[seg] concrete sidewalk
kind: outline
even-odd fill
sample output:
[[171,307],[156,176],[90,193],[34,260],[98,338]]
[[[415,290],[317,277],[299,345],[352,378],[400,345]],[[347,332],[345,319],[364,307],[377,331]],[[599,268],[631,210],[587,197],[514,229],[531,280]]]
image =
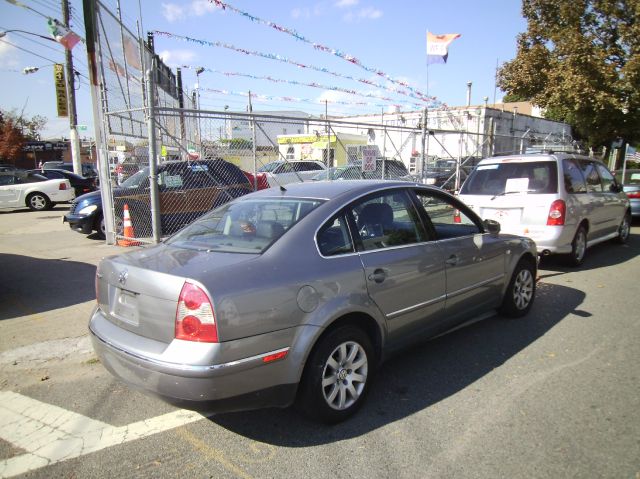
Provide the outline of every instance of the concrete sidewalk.
[[49,341],[50,347],[39,347],[39,354],[45,356],[50,353],[56,356],[56,341],[63,340],[58,347],[71,353],[75,350],[70,344],[86,342],[88,318],[95,301],[94,275],[96,265],[102,257],[122,253],[132,249],[107,245],[93,235],[88,237],[70,230],[67,224],[63,224],[62,217],[68,210],[68,205],[58,205],[52,211],[34,212],[26,210],[0,210],[0,364],[3,356],[7,359],[7,352],[19,349],[27,353],[30,346]]

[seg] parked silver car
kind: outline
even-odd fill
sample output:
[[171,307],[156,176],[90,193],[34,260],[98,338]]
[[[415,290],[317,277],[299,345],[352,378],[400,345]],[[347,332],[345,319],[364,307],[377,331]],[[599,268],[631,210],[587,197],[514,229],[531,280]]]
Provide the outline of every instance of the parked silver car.
[[616,238],[623,243],[627,241],[630,233],[631,213],[629,201],[621,186],[603,163],[592,158],[566,153],[533,154],[488,158],[481,161],[471,173],[461,188],[459,197],[466,203],[483,219],[492,219],[500,222],[502,231],[526,236],[535,240],[539,254],[564,254],[571,265],[578,266],[583,262],[587,248],[599,243]]
[[308,415],[326,422],[340,422],[361,407],[379,363],[391,352],[497,310],[508,316],[523,316],[530,310],[536,290],[536,248],[527,238],[500,234],[497,222],[484,222],[459,200],[437,188],[402,182],[360,180],[290,184],[285,189],[267,189],[241,197],[210,212],[160,245],[101,260],[96,272],[97,305],[89,322],[93,345],[103,365],[121,380],[181,405],[224,411],[270,406],[287,407],[296,401]]
[[265,173],[269,186],[274,187],[291,183],[307,181],[317,175],[320,171],[325,170],[325,166],[322,162],[309,160],[303,160],[291,161],[280,160],[265,164],[258,172]]

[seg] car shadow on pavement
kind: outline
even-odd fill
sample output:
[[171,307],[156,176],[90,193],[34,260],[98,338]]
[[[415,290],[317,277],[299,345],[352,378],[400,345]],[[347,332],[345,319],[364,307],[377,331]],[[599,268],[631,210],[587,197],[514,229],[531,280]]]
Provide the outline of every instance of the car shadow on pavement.
[[508,320],[498,316],[476,323],[419,345],[387,361],[379,370],[367,401],[359,412],[350,420],[334,426],[323,426],[308,420],[291,409],[270,409],[210,416],[210,421],[233,432],[261,442],[288,447],[305,447],[333,442],[359,436],[424,410],[460,392],[496,369],[533,343],[569,315],[580,313],[577,309],[586,296],[584,292],[564,286],[540,283],[534,307],[526,317],[514,320]]
[[26,256],[0,253],[0,320],[3,320],[35,314],[75,305],[95,298],[95,284],[94,280],[96,267],[86,263],[66,260],[37,258]]
[[[624,263],[640,255],[640,234],[631,233],[628,242],[625,244],[616,243],[616,240],[611,240],[601,243],[590,248],[586,251],[586,255],[583,264],[578,267],[568,266],[563,255],[551,255],[542,258],[539,265],[540,269],[558,272],[566,272],[596,269]],[[546,274],[541,277],[553,276],[556,274]],[[612,254],[612,249],[615,249],[615,254]]]

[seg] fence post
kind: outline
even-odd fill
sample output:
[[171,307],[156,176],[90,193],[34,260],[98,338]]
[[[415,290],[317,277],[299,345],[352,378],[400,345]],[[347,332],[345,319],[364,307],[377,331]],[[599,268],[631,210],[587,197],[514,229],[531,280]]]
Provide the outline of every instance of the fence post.
[[147,70],[146,74],[147,78],[147,90],[148,112],[147,124],[148,128],[149,169],[150,191],[150,207],[153,239],[154,243],[159,243],[161,238],[161,228],[158,187],[157,164],[156,128],[155,121],[155,84],[154,80],[155,60],[152,60],[151,68]]
[[[248,105],[249,109],[249,113],[251,116],[252,144],[253,166],[253,183],[254,191],[258,191],[258,175],[257,158],[256,135],[256,127],[255,116],[252,111],[252,105],[251,92],[249,89],[249,103]],[[225,133],[226,136],[226,130]]]

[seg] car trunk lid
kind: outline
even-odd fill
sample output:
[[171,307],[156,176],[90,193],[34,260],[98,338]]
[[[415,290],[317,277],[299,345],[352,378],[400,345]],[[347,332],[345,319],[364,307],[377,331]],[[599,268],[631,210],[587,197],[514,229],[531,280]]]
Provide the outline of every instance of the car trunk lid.
[[[147,338],[166,343],[171,342],[175,336],[175,319],[179,296],[185,281],[200,283],[204,275],[224,274],[224,269],[252,259],[257,255],[222,253],[209,253],[205,256],[195,251],[162,245],[156,247],[127,254],[103,259],[98,266],[96,281],[97,302],[109,321],[126,330]],[[191,264],[197,260],[197,267]]]

